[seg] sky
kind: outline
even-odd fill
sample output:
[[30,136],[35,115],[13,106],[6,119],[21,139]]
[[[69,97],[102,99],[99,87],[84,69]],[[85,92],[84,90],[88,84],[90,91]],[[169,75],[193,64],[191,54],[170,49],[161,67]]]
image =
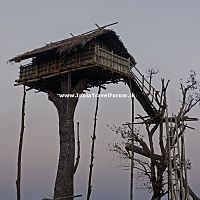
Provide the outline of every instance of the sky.
[[[15,187],[17,155],[17,150],[20,128],[20,118],[22,95],[22,87],[14,87],[14,82],[18,77],[18,64],[6,63],[9,59],[21,53],[44,45],[50,42],[70,37],[71,32],[74,36],[95,28],[95,23],[102,26],[116,21],[120,23],[112,27],[117,33],[129,51],[137,61],[137,67],[144,75],[149,66],[160,70],[159,77],[171,80],[168,92],[169,98],[170,112],[176,112],[178,108],[180,95],[179,84],[181,78],[185,79],[188,75],[190,69],[195,70],[200,80],[200,59],[199,55],[200,49],[200,28],[199,24],[200,14],[200,0],[170,0],[166,1],[154,0],[103,0],[99,1],[95,0],[42,0],[28,1],[0,0],[0,92],[1,96],[0,111],[0,200],[10,200],[15,199],[16,193]],[[27,95],[26,106],[26,121],[23,153],[22,184],[22,199],[35,200],[52,196],[58,157],[58,117],[55,107],[48,99],[46,94],[29,91]],[[112,142],[115,137],[107,125],[119,125],[130,120],[130,99],[101,99],[98,118],[92,198],[96,200],[105,199],[113,199],[117,200],[128,199],[129,185],[129,173],[118,166],[118,163],[113,161],[117,156],[109,152],[107,143]],[[75,114],[75,122],[80,121],[81,147],[81,162],[75,177],[75,194],[86,194],[89,163],[89,154],[95,106],[95,99],[80,99]],[[192,169],[189,173],[189,184],[200,197],[200,175],[199,171],[200,165],[198,153],[200,149],[199,144],[200,137],[199,132],[199,122],[192,124],[197,130],[187,132],[186,139],[187,155],[192,163]],[[127,93],[129,88],[121,83],[116,85],[109,85],[104,92]],[[136,200],[148,199],[148,194],[143,191],[137,190],[133,193]],[[191,115],[200,118],[198,105]],[[153,83],[156,88],[160,88],[160,80]],[[136,111],[141,112],[141,105],[137,104]],[[92,92],[97,92],[97,88],[93,88]]]

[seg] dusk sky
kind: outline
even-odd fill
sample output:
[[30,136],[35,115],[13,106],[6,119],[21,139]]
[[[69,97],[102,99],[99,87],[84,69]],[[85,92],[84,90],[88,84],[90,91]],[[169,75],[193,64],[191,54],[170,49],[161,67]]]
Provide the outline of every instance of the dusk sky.
[[[169,113],[177,112],[179,104],[180,90],[180,78],[185,79],[189,74],[190,69],[195,70],[200,81],[200,0],[170,0],[166,1],[154,0],[61,0],[57,1],[49,0],[36,0],[32,1],[22,0],[18,1],[10,0],[0,0],[0,77],[0,91],[1,95],[0,116],[0,200],[9,200],[16,199],[16,191],[15,187],[18,143],[20,128],[22,93],[22,86],[14,87],[14,81],[18,78],[19,64],[11,64],[6,62],[12,57],[54,41],[70,37],[70,33],[76,35],[96,28],[95,23],[101,26],[118,21],[117,25],[110,27],[118,34],[128,50],[136,60],[138,69],[145,74],[146,70],[151,67],[159,69],[159,76],[170,80],[168,93],[169,101]],[[58,118],[56,109],[44,93],[37,93],[33,90],[27,93],[26,108],[25,136],[24,141],[22,175],[22,200],[37,200],[47,197],[52,197],[57,165],[59,145],[58,140]],[[115,136],[107,126],[118,125],[131,120],[130,105],[130,99],[105,99],[100,99],[97,129],[97,137],[93,183],[92,199],[99,200],[105,199],[116,200],[128,199],[129,191],[129,172],[118,167],[117,156],[109,152],[107,143],[112,142]],[[75,194],[83,194],[83,200],[86,194],[89,164],[89,156],[95,106],[95,98],[88,99],[79,99],[75,115],[75,123],[80,121],[81,147],[81,156],[80,165],[75,176]],[[200,148],[199,143],[200,139],[199,122],[190,124],[197,129],[186,133],[186,156],[192,161],[192,170],[188,172],[189,184],[199,197],[200,195],[200,161],[199,156]],[[117,93],[129,93],[128,87],[122,83],[115,85],[109,85],[104,93],[110,92]],[[134,195],[136,200],[149,199],[149,195],[145,191],[135,190]],[[191,112],[191,116],[200,118],[200,106]],[[155,88],[160,89],[160,79],[153,83]],[[140,105],[136,102],[136,112],[142,112]],[[97,88],[93,88],[91,92],[97,92]]]

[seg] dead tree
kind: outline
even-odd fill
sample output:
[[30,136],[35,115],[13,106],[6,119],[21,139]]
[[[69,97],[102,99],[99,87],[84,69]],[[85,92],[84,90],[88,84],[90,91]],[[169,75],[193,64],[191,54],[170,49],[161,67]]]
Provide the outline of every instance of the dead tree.
[[[132,159],[129,152],[133,152],[136,154],[140,155],[140,157],[134,157],[135,166],[134,167],[141,172],[142,175],[148,178],[152,192],[152,200],[159,200],[168,193],[169,188],[165,187],[168,183],[167,176],[167,171],[169,162],[168,157],[169,152],[168,148],[168,142],[171,142],[165,137],[165,130],[163,126],[165,122],[165,117],[167,110],[167,94],[166,94],[169,82],[168,80],[166,83],[162,79],[162,86],[160,95],[161,97],[159,102],[159,116],[154,117],[144,116],[139,115],[135,118],[139,121],[134,124],[145,127],[146,133],[142,133],[136,130],[132,130],[132,126],[131,122],[124,125],[128,127],[118,127],[113,129],[116,133],[121,134],[122,138],[124,139],[124,143],[116,143],[111,147],[111,151],[114,151],[118,153],[124,158]],[[196,80],[196,73],[191,70],[190,75],[185,84],[181,83],[181,88],[182,98],[180,108],[176,115],[178,120],[184,120],[185,122],[197,120],[196,118],[191,118],[186,115],[191,111],[191,109],[200,102],[199,84]],[[186,123],[179,133],[178,137],[184,134],[189,127]],[[131,145],[131,133],[135,134],[134,135],[134,139],[137,145]],[[175,118],[171,117],[170,120],[171,121],[177,120]],[[190,195],[192,195],[191,188],[189,188]],[[177,142],[177,140],[174,140],[174,146]],[[190,162],[185,165],[189,166]],[[141,136],[145,135],[146,137]],[[149,190],[149,184],[148,187]]]

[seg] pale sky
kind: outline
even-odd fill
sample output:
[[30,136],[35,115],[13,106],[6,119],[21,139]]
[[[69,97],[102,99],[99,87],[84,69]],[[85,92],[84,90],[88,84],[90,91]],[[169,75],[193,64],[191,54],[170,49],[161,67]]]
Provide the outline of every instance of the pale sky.
[[[171,112],[178,109],[179,87],[179,78],[186,78],[190,69],[195,70],[200,80],[200,55],[200,27],[199,23],[200,15],[200,0],[170,0],[166,1],[154,0],[98,0],[42,0],[28,1],[0,0],[0,71],[0,90],[1,94],[0,115],[0,162],[0,200],[15,200],[16,163],[18,140],[20,128],[20,118],[22,94],[22,88],[13,86],[18,76],[18,64],[6,64],[7,60],[21,53],[44,45],[50,42],[70,37],[70,33],[76,35],[95,28],[95,23],[101,26],[118,21],[118,25],[112,27],[118,34],[130,53],[136,58],[138,68],[143,74],[150,67],[154,67],[160,70],[160,76],[171,80],[168,93]],[[58,157],[58,119],[56,110],[52,103],[48,101],[46,94],[39,93],[35,94],[34,91],[29,91],[27,97],[25,138],[24,143],[22,177],[22,191],[24,200],[36,200],[52,196]],[[107,142],[111,142],[114,136],[107,125],[119,125],[130,120],[130,100],[124,99],[101,99],[100,104],[97,129],[97,141],[94,171],[94,189],[91,198],[96,200],[109,199],[117,200],[128,199],[129,183],[129,174],[112,162],[113,154],[108,151]],[[76,110],[75,122],[80,121],[82,155],[81,156],[81,163],[75,176],[76,187],[76,194],[86,194],[89,163],[89,154],[95,105],[95,99],[81,99]],[[194,126],[197,130],[188,132],[186,139],[187,155],[192,163],[192,169],[189,173],[189,182],[194,191],[200,196],[200,181],[199,142],[200,138],[199,129],[199,121]],[[123,84],[108,86],[105,92],[128,93],[128,88]],[[135,190],[135,200],[148,199],[148,195],[141,191]],[[191,116],[200,117],[198,106]],[[160,82],[154,82],[154,87],[160,88]],[[139,103],[136,109],[140,110]],[[91,91],[96,92],[97,88]]]

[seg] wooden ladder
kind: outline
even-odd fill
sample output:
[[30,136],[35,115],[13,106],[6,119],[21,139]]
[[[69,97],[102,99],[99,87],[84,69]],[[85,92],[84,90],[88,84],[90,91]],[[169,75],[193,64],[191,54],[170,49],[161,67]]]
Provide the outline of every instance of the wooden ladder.
[[168,146],[168,174],[169,200],[188,200],[189,198],[189,192],[187,182],[187,174],[186,169],[185,152],[184,139],[184,135],[183,133],[180,137],[180,134],[183,129],[184,124],[176,116],[169,118],[166,115],[166,131]]
[[140,103],[149,116],[152,117],[156,116],[158,113],[158,102],[162,101],[158,91],[156,91],[156,90],[144,76],[136,67],[133,67],[133,73],[131,70],[130,75],[130,76],[132,88],[132,92]]

